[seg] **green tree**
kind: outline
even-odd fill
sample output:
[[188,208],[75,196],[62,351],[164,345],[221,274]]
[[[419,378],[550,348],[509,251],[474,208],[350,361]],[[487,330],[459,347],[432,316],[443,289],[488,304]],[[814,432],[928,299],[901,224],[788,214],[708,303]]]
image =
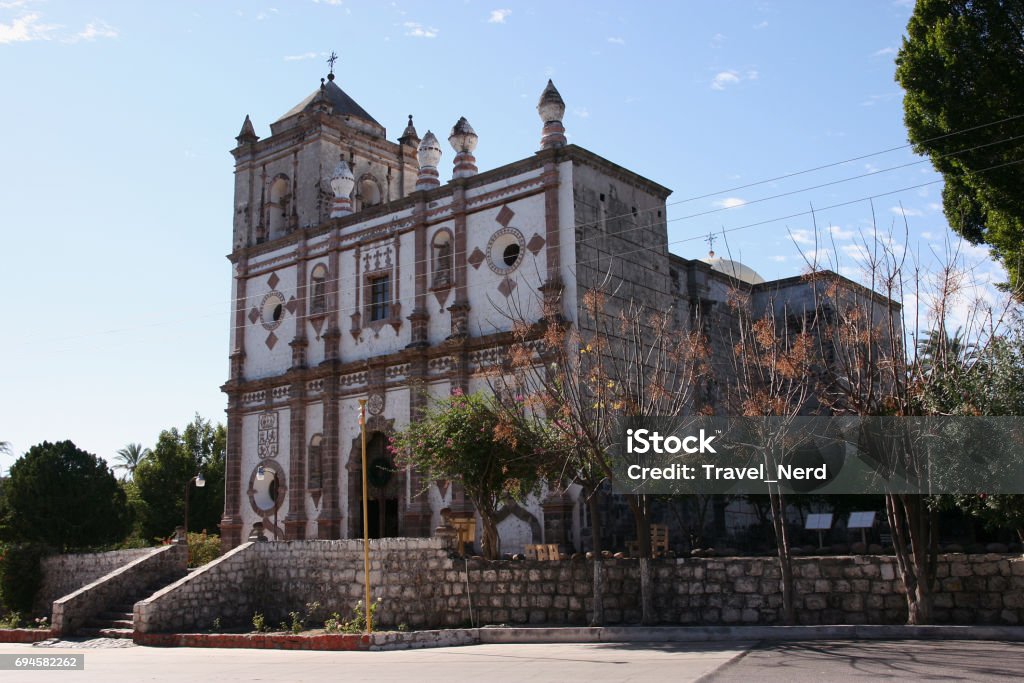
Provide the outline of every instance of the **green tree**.
[[[896,79],[905,90],[904,109],[909,138],[917,152],[930,156],[936,169],[944,175],[943,206],[950,227],[973,243],[988,243],[1009,272],[1010,284],[1017,292],[1024,264],[1024,195],[1019,191],[1024,183],[1024,141],[1019,134],[1020,116],[1024,111],[1024,4],[1019,0],[917,0],[897,61]],[[989,125],[1012,117],[1016,118],[999,125]]]
[[122,469],[126,471],[126,478],[131,480],[139,463],[147,457],[148,457],[151,451],[145,448],[140,443],[129,443],[125,447],[118,450],[116,459],[119,463],[114,466],[114,469]]
[[122,540],[130,525],[130,515],[123,490],[103,460],[78,448],[70,440],[56,443],[47,442],[34,446],[11,466],[9,478],[4,482],[3,508],[3,533],[9,540],[43,542],[59,550],[64,550],[110,544]]
[[423,418],[392,437],[392,446],[402,463],[414,465],[427,481],[458,480],[481,517],[483,528],[483,553],[489,559],[497,559],[500,555],[496,516],[504,500],[521,501],[538,487],[542,474],[542,455],[517,428],[515,423],[501,418],[501,411],[491,397],[459,394],[435,404]]
[[198,531],[216,529],[223,510],[225,430],[223,424],[213,425],[196,414],[193,421],[181,431],[175,428],[162,431],[152,452],[137,465],[133,479],[138,494],[138,515],[141,536],[149,539],[168,536],[184,522],[184,500],[186,485],[194,475],[202,473],[206,482],[202,489],[189,484],[189,530]]

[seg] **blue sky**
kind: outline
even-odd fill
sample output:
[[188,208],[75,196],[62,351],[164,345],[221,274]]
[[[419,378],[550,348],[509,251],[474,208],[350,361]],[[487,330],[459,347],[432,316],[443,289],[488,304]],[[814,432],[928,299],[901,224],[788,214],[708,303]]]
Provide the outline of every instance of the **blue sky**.
[[[376,2],[351,0],[116,2],[0,0],[0,140],[0,271],[10,297],[0,340],[0,440],[11,441],[16,457],[38,441],[68,439],[108,460],[128,441],[152,445],[161,429],[185,425],[195,413],[221,421],[226,402],[218,388],[227,376],[233,166],[229,152],[246,113],[265,137],[270,123],[319,86],[330,50],[338,51],[337,82],[397,138],[411,112],[421,136],[430,128],[443,140],[458,117],[466,116],[481,138],[475,155],[483,171],[534,153],[541,134],[535,104],[548,78],[553,78],[567,104],[565,123],[569,140],[670,188],[669,233],[672,251],[693,258],[706,254],[706,233],[727,231],[729,251],[768,278],[799,274],[805,267],[801,252],[814,250],[812,221],[806,213],[813,204],[820,232],[836,240],[818,246],[835,267],[855,276],[853,236],[871,227],[872,214],[883,229],[898,221],[898,241],[924,260],[949,234],[941,212],[939,175],[906,148],[900,89],[893,79],[893,61],[913,5],[905,0],[782,2]],[[966,248],[984,279],[1002,277],[982,248]],[[742,189],[732,188],[857,157],[856,161]],[[870,177],[800,190],[868,173]],[[5,472],[15,457],[0,457]]]

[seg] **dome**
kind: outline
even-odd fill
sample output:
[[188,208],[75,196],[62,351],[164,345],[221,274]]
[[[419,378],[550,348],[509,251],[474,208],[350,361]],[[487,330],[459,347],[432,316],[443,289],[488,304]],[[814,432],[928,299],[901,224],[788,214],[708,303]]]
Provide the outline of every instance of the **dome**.
[[764,278],[751,268],[739,262],[710,255],[706,258],[701,260],[708,264],[711,268],[748,284],[755,285],[765,282]]

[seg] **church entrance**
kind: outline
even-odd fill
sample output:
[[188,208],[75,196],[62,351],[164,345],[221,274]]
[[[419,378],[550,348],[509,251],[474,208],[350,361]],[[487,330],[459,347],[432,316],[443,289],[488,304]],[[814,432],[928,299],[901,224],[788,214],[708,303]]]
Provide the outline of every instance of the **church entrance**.
[[[376,431],[367,436],[367,513],[369,538],[396,537],[400,535],[400,498],[403,488],[400,473],[387,449],[388,438],[384,433]],[[352,461],[354,467],[350,467],[350,518],[353,522],[349,537],[360,538],[363,534],[363,514],[361,452],[354,454]]]

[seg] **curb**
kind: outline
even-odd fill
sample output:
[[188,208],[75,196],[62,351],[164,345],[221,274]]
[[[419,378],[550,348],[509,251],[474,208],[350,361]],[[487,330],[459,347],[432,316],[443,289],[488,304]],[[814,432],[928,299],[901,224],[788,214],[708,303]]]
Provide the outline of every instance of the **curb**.
[[1024,641],[1024,626],[976,625],[965,626],[945,625],[911,626],[903,625],[824,625],[820,626],[719,626],[697,627],[540,627],[528,628],[484,627],[479,629],[479,642],[499,644],[556,643],[670,642],[749,641],[874,640],[979,640]]
[[372,634],[321,634],[309,635],[282,633],[211,634],[203,633],[145,633],[135,632],[132,639],[138,645],[158,647],[224,648],[341,651],[378,651],[473,645],[481,643],[477,629],[450,629],[408,632],[376,632]]
[[54,635],[50,629],[0,629],[0,643],[33,643],[52,638]]

